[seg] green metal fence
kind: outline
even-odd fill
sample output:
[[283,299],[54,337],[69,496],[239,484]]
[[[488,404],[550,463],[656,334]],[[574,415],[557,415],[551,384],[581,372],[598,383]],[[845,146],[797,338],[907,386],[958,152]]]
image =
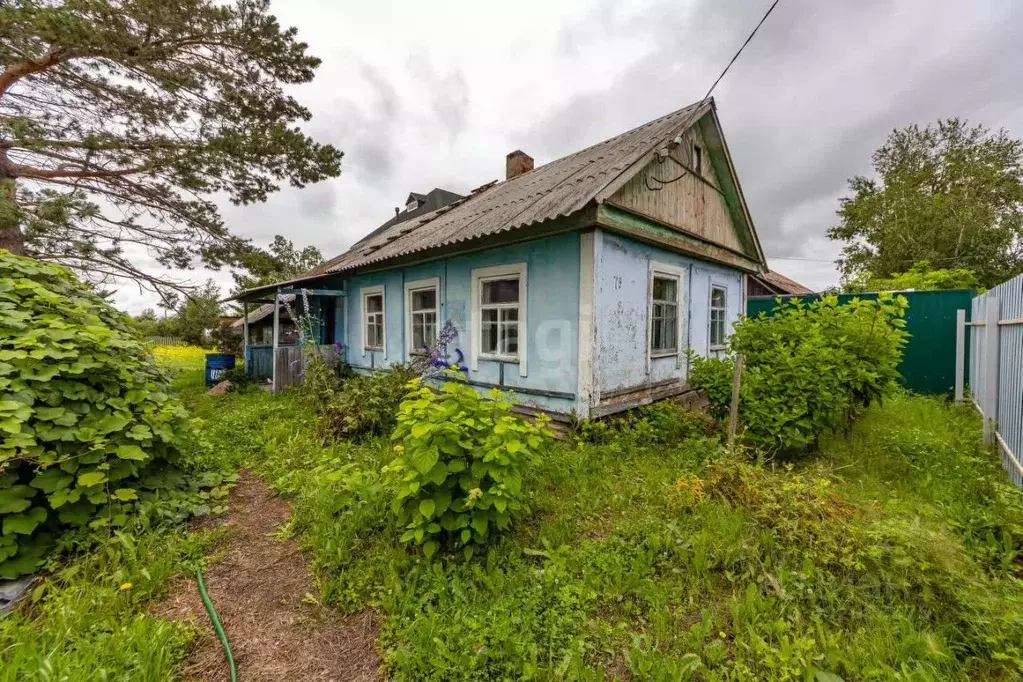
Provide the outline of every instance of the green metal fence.
[[[909,305],[906,315],[906,329],[910,334],[899,369],[906,387],[916,392],[934,394],[951,394],[954,389],[956,345],[956,310],[965,309],[967,322],[971,319],[971,307],[974,290],[950,290],[900,292],[907,300]],[[819,294],[799,297],[750,297],[747,302],[747,315],[753,317],[765,312],[769,317],[780,299],[800,298],[805,301],[814,300]],[[876,293],[839,295],[839,302],[844,303],[854,298],[873,299],[877,297]],[[966,357],[969,357],[969,335],[967,335]]]

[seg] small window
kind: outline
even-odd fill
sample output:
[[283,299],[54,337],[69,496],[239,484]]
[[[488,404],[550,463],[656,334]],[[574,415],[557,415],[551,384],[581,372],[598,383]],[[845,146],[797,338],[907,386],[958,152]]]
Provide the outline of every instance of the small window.
[[703,160],[702,148],[698,145],[693,144],[693,171],[698,175],[702,176],[703,172],[702,166]]
[[651,355],[672,355],[678,353],[678,308],[679,278],[659,275],[654,275],[652,279],[651,293],[650,346]]
[[710,345],[711,349],[719,349],[724,347],[726,342],[726,324],[727,292],[725,288],[716,286],[712,286],[711,290],[710,307]]
[[411,343],[410,352],[424,352],[437,340],[437,322],[438,316],[437,289],[434,285],[426,288],[412,289],[409,293],[409,300]]
[[520,289],[518,277],[480,281],[481,341],[480,348],[482,356],[488,356],[500,359],[517,360],[519,350],[519,295]]
[[384,346],[384,298],[382,293],[366,294],[363,299],[364,313],[364,348],[370,350],[382,350]]
[[419,202],[415,199],[411,199],[408,203],[406,207],[406,211],[411,212],[415,210],[419,207]]

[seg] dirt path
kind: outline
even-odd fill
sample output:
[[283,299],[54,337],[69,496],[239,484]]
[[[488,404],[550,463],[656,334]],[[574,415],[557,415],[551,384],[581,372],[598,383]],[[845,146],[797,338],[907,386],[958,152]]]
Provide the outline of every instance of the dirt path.
[[[305,682],[320,681],[368,682],[382,679],[379,673],[380,661],[374,646],[379,630],[370,609],[346,619],[303,599],[315,590],[304,556],[295,540],[280,542],[271,536],[291,516],[287,502],[272,496],[266,485],[254,475],[244,474],[233,491],[230,510],[222,522],[231,529],[222,559],[203,573],[208,591],[225,629],[238,669],[238,678],[246,682],[269,681]],[[176,583],[169,598],[154,610],[157,614],[174,619],[193,619],[210,633],[198,641],[183,671],[186,680],[221,682],[228,679],[227,664],[193,579],[183,579]]]

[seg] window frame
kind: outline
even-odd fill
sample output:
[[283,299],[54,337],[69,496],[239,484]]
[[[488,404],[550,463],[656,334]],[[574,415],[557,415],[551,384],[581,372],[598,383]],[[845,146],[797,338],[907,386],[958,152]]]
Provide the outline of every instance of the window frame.
[[[526,261],[483,268],[472,269],[471,275],[472,341],[470,349],[470,364],[472,371],[478,371],[480,360],[518,364],[520,376],[527,377],[527,353],[528,341],[527,306],[528,290]],[[519,299],[517,307],[518,343],[518,351],[515,356],[503,354],[482,353],[482,284],[486,282],[512,278],[518,278]]]
[[[406,282],[404,286],[405,316],[405,344],[407,356],[411,359],[412,355],[421,355],[423,350],[412,346],[413,340],[413,313],[412,306],[413,294],[432,289],[435,296],[435,305],[433,309],[435,316],[435,324],[438,335],[440,331],[440,324],[442,303],[440,297],[440,281],[439,276]],[[427,309],[419,312],[428,312]]]
[[[368,352],[381,352],[386,359],[387,335],[386,296],[385,289],[383,285],[360,288],[360,302],[361,306],[360,317],[362,348],[362,355],[366,356]],[[368,338],[368,317],[367,298],[379,295],[381,298],[381,313],[372,313],[381,315],[381,337],[382,346],[367,346]]]
[[[649,373],[652,360],[671,357],[676,357],[676,364],[683,354],[685,309],[686,305],[685,280],[685,267],[650,261],[646,296],[647,300],[646,337],[646,351],[647,369]],[[656,351],[652,350],[653,334],[653,287],[655,278],[676,280],[676,348],[672,351]]]
[[703,176],[703,160],[704,155],[702,146],[694,142],[692,146],[693,156],[693,170],[695,174],[701,177]]
[[[727,348],[727,322],[728,300],[728,287],[724,284],[711,280],[708,295],[708,334],[707,338],[709,351],[713,352],[723,350]],[[719,344],[715,344],[713,340],[713,324],[714,326],[713,313],[716,309],[722,311],[722,332],[724,337]],[[724,306],[721,308],[715,308],[713,304],[713,297],[715,289],[723,292],[724,296]]]

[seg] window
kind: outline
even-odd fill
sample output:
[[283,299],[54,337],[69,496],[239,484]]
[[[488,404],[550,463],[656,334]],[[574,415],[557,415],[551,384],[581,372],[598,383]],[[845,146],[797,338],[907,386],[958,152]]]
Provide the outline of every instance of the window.
[[406,206],[406,211],[411,212],[415,210],[419,207],[419,202],[415,199],[410,199]]
[[472,295],[473,317],[475,328],[471,355],[472,369],[477,371],[479,359],[518,363],[520,376],[526,376],[525,362],[526,282],[526,263],[521,263],[472,270]]
[[673,355],[678,353],[678,326],[679,277],[673,275],[653,274],[651,288],[650,323],[650,351],[652,356],[667,355]]
[[481,353],[486,356],[493,356],[517,360],[519,341],[518,327],[519,323],[519,279],[512,278],[481,281]]
[[437,340],[438,332],[439,300],[438,301],[439,281],[438,277],[405,283],[406,297],[406,335],[409,354],[422,353]]
[[719,349],[724,347],[726,342],[726,325],[727,291],[724,287],[716,286],[712,286],[710,300],[710,328],[709,332],[710,344],[711,349]]
[[380,351],[384,350],[385,342],[384,291],[382,286],[362,289],[363,331],[363,344],[364,354],[366,350]]
[[693,144],[693,171],[698,175],[702,175],[702,167],[703,159],[702,148],[698,145]]

